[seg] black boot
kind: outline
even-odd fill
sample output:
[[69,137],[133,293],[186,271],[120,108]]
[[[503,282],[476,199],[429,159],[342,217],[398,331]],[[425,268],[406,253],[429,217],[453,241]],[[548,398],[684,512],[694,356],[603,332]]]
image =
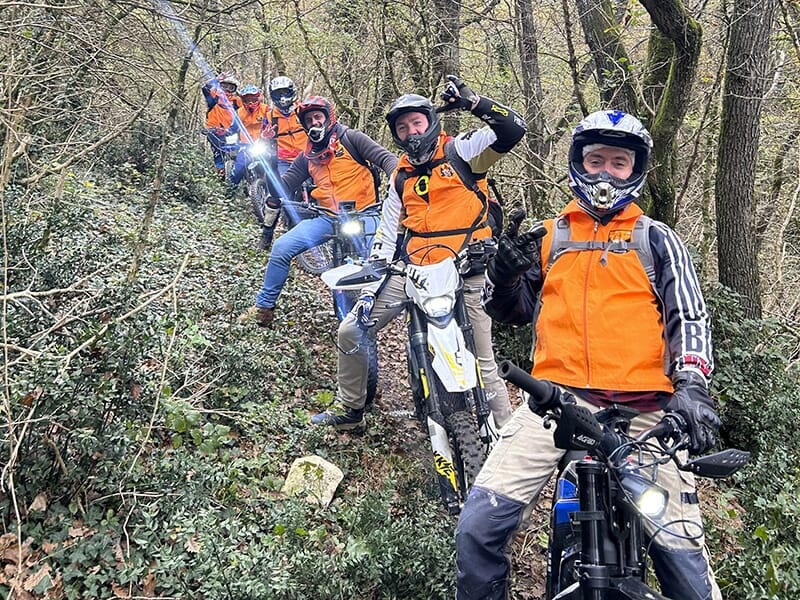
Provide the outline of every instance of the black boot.
[[274,226],[270,227],[262,226],[258,249],[264,251],[269,249],[271,245],[273,239],[274,231]]

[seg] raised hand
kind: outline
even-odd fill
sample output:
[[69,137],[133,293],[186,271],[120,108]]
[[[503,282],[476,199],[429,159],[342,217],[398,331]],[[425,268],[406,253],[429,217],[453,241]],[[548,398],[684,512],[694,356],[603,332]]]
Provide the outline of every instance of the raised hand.
[[445,104],[438,109],[439,113],[457,109],[470,110],[476,105],[479,99],[478,95],[472,90],[459,78],[454,75],[447,75],[448,82],[440,96]]

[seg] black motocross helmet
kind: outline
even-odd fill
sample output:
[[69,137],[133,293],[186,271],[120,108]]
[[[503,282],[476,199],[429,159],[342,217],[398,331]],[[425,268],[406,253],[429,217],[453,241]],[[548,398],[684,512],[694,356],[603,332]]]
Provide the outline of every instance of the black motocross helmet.
[[[441,128],[441,123],[432,102],[423,96],[416,94],[406,94],[396,99],[392,104],[386,118],[395,144],[406,152],[410,163],[416,165],[423,164],[431,159],[436,149]],[[408,135],[404,141],[397,136],[395,126],[397,118],[401,115],[410,112],[419,112],[425,114],[428,120],[428,128],[423,134]]]

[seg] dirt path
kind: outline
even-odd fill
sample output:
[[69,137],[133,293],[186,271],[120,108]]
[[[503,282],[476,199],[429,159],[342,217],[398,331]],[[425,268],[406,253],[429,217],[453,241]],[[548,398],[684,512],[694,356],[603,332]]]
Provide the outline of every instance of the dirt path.
[[[427,437],[417,421],[412,418],[413,406],[408,381],[406,355],[406,331],[404,319],[400,316],[392,321],[378,333],[379,393],[373,411],[391,417],[404,432],[408,440],[407,448],[409,456],[417,456],[420,461],[429,460],[430,454]],[[518,533],[511,547],[512,570],[515,575],[509,600],[542,600],[545,571],[545,559],[544,550],[547,536],[548,516],[548,502],[543,502],[533,510],[529,527]],[[320,294],[327,294],[328,290],[317,277],[307,275],[309,285],[318,289]],[[508,387],[513,406],[518,406],[520,402],[518,391],[512,386]],[[549,497],[550,491],[544,490],[543,498]]]

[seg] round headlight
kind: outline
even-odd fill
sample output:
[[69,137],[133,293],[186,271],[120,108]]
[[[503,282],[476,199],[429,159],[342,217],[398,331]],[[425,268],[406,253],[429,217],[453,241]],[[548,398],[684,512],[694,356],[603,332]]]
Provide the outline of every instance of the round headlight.
[[260,140],[253,143],[250,148],[249,152],[252,157],[258,157],[262,155],[266,152],[267,148],[266,144]]
[[351,236],[355,236],[361,234],[363,230],[363,225],[361,221],[355,220],[349,220],[342,223],[341,227],[341,231],[344,235]]
[[454,304],[454,299],[450,296],[442,296],[432,297],[425,300],[423,304],[423,308],[426,314],[431,317],[436,318],[442,317],[448,315],[453,310]]

